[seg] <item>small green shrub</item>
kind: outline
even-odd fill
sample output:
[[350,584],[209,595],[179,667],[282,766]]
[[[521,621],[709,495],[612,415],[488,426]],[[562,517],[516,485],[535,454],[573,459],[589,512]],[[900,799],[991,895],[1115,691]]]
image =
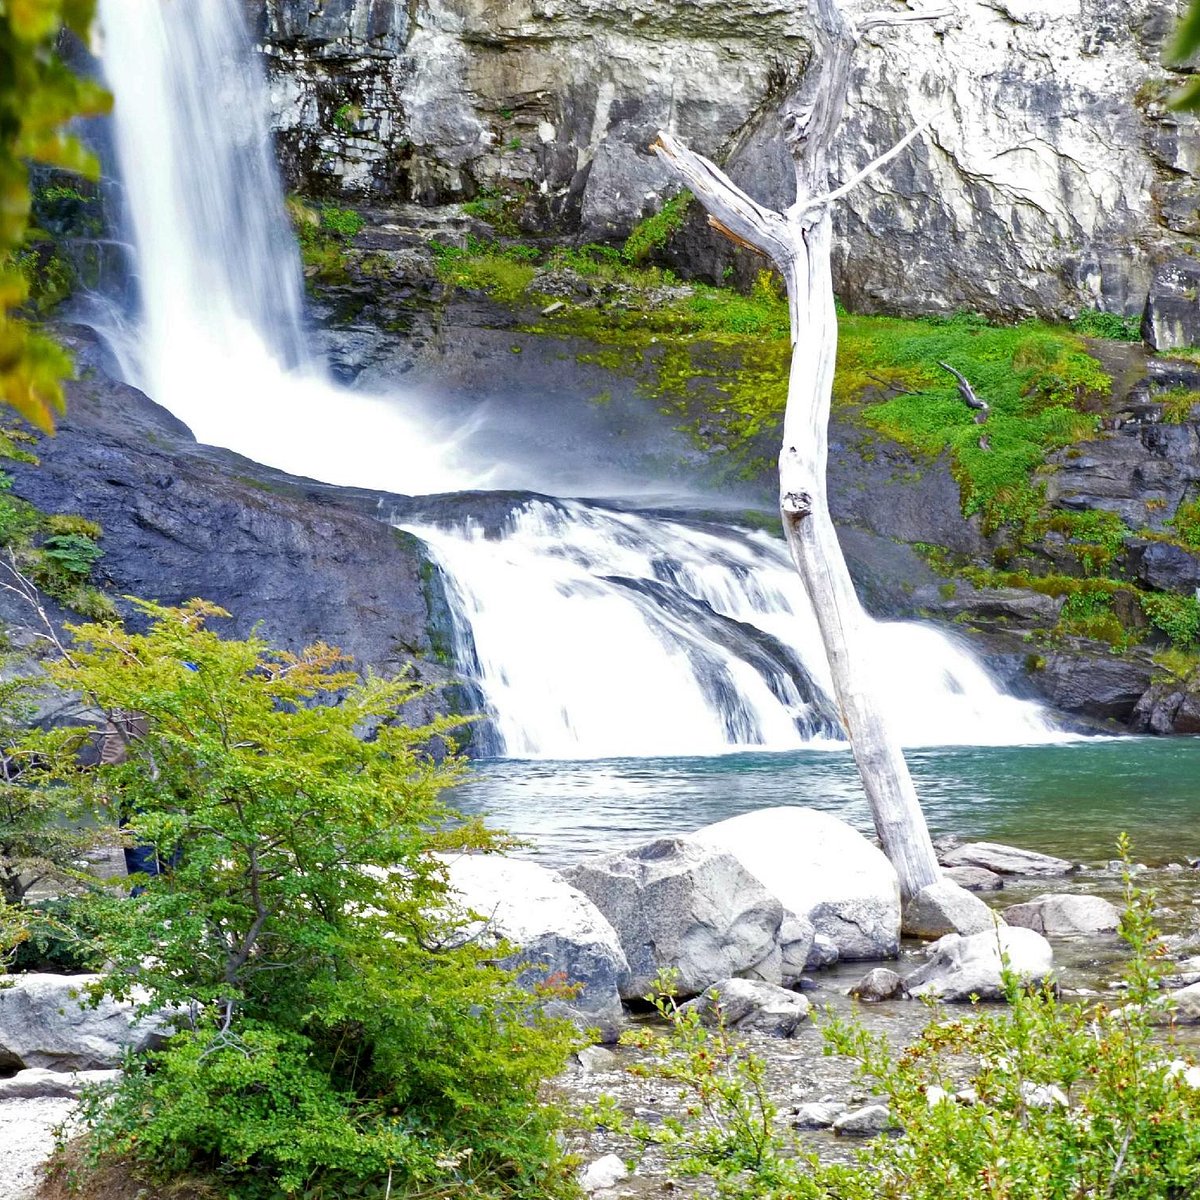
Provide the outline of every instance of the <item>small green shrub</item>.
[[1141,316],[1129,316],[1092,309],[1083,309],[1071,324],[1072,329],[1085,336],[1121,341],[1136,342],[1141,340]]
[[624,257],[629,263],[640,264],[655,251],[663,248],[671,235],[682,226],[693,197],[689,191],[683,191],[666,201],[658,212],[638,223],[631,232],[625,243],[623,250]]
[[327,206],[320,209],[320,227],[344,240],[353,239],[365,225],[365,219],[355,210]]
[[1184,649],[1194,646],[1200,638],[1200,602],[1194,597],[1165,593],[1142,593],[1139,598],[1144,613],[1154,627],[1164,633],[1176,647]]
[[1200,552],[1200,499],[1182,503],[1168,524],[1173,529],[1179,541],[1188,548]]
[[1163,404],[1163,420],[1168,423],[1180,424],[1188,420],[1196,406],[1200,403],[1200,392],[1182,386],[1178,386],[1156,394],[1153,398]]

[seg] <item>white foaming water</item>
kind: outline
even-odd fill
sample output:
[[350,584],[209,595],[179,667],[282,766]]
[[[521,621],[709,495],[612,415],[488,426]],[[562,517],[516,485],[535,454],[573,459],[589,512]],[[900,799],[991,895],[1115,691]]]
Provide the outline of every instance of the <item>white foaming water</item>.
[[[488,474],[456,467],[454,451],[401,409],[402,397],[375,398],[333,387],[306,345],[299,262],[289,233],[263,112],[265,89],[245,31],[241,0],[100,0],[105,74],[115,96],[115,139],[138,267],[142,314],[133,335],[114,338],[129,377],[206,440],[282,469],[332,482],[418,494],[480,486]],[[460,666],[479,680],[507,755],[536,757],[704,755],[741,747],[782,748],[835,743],[838,727],[816,623],[780,542],[731,528],[642,516],[568,501],[526,503],[489,538],[479,525],[417,528],[448,575]],[[906,744],[1019,743],[1054,739],[1036,706],[1001,695],[971,655],[928,626],[873,625],[880,692]]]
[[[695,755],[752,747],[786,750],[839,737],[826,662],[816,623],[782,543],[765,535],[610,511],[574,502],[528,502],[513,512],[498,531],[472,522],[447,529],[424,525],[407,527],[428,544],[449,579],[459,635],[458,660],[480,682],[505,754],[515,757],[570,758]],[[932,628],[910,623],[867,623],[876,642],[877,688],[906,745],[1027,743],[1058,740],[1037,705],[1002,695],[972,656]]]
[[302,281],[296,249],[287,224],[264,113],[265,87],[246,36],[241,0],[101,0],[102,63],[113,96],[115,141],[136,253],[142,315],[136,343],[114,346],[131,380],[187,424],[201,441],[226,446],[266,464],[329,482],[411,492],[441,491],[478,484],[482,477],[451,466],[452,451],[432,441],[419,423],[400,412],[398,397],[386,400],[333,387],[308,349],[302,322]]

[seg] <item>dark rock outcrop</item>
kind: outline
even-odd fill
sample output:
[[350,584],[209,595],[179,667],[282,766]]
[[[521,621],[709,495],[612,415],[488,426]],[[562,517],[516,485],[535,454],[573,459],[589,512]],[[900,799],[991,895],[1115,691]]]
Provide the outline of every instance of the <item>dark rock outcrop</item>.
[[[441,682],[449,674],[438,662],[438,586],[415,540],[367,514],[379,498],[289,477],[224,451],[198,445],[183,425],[136,390],[108,379],[98,346],[87,332],[71,329],[63,334],[79,363],[81,379],[68,387],[68,413],[55,437],[38,445],[40,465],[8,464],[16,494],[48,512],[80,513],[102,524],[104,554],[95,571],[97,582],[116,597],[135,595],[173,605],[198,595],[222,605],[233,615],[223,630],[242,637],[256,627],[273,644],[296,649],[320,638],[343,649],[364,666],[389,674],[412,666],[419,677]],[[30,619],[10,599],[4,613],[10,622]]]

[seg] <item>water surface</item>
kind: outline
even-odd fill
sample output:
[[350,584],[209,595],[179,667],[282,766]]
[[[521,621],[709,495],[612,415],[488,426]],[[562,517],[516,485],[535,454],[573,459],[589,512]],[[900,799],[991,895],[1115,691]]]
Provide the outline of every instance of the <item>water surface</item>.
[[[932,833],[1009,842],[1088,863],[1112,859],[1115,839],[1124,830],[1134,839],[1136,858],[1154,865],[1200,855],[1200,739],[1106,738],[1040,746],[926,748],[907,753]],[[455,794],[459,807],[530,841],[529,853],[550,864],[566,864],[585,855],[668,834],[689,832],[705,824],[760,807],[793,804],[829,811],[868,833],[871,829],[869,811],[849,753],[841,748],[689,758],[651,758],[568,761],[483,760],[476,765],[475,777]]]

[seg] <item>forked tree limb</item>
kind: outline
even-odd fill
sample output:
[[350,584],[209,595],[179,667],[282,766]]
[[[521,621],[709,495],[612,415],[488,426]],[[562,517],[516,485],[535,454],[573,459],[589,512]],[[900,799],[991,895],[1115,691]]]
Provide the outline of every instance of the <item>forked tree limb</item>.
[[837,347],[837,325],[832,282],[832,205],[855,185],[896,157],[919,135],[922,125],[838,188],[829,185],[833,152],[849,89],[851,62],[861,29],[939,16],[944,12],[867,14],[856,28],[835,0],[808,0],[814,35],[813,57],[795,93],[784,104],[781,114],[783,134],[796,166],[796,202],[783,215],[755,201],[710,160],[690,150],[670,134],[661,133],[654,151],[708,211],[710,222],[728,237],[769,257],[780,270],[787,287],[793,349],[779,465],[781,518],[789,550],[816,617],[830,668],[837,705],[858,766],[879,838],[897,872],[902,896],[909,899],[941,875],[914,786],[898,740],[879,704],[873,646],[868,620],[858,600],[830,515],[827,494],[828,427]]

